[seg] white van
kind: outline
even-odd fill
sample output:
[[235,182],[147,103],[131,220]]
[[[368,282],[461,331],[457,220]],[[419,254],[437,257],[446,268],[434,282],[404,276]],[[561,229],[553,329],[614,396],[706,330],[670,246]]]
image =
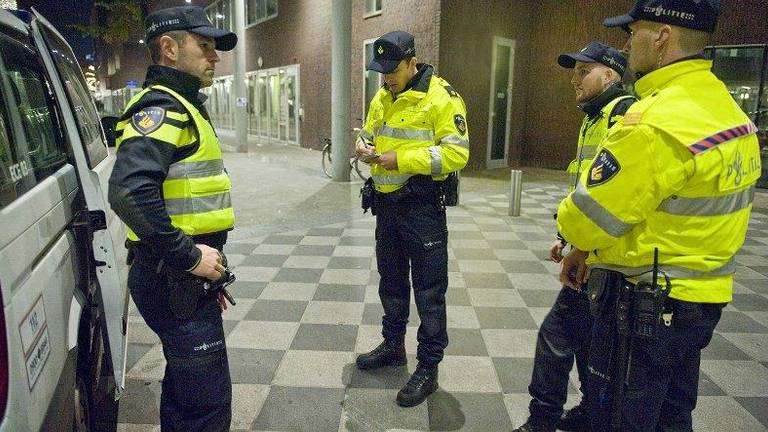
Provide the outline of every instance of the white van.
[[93,415],[98,402],[116,411],[116,400],[123,388],[126,356],[127,269],[124,246],[125,228],[106,203],[107,182],[115,157],[108,147],[98,114],[75,56],[64,38],[38,14],[0,10],[0,297],[0,431],[31,431],[100,430],[110,425],[96,425]]

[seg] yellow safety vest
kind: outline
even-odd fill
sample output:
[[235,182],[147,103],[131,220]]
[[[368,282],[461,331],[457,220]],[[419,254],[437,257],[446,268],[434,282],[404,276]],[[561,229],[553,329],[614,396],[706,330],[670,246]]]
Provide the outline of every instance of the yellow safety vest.
[[390,91],[383,88],[376,93],[370,104],[366,122],[359,136],[374,144],[377,153],[381,154],[391,150],[397,151],[398,170],[387,170],[376,164],[372,166],[371,172],[377,192],[385,193],[392,192],[402,187],[411,176],[419,174],[430,175],[436,180],[444,180],[449,173],[460,170],[466,165],[469,155],[469,134],[466,121],[466,108],[463,100],[447,82],[439,77],[431,74],[431,66],[425,66],[430,69],[423,73],[431,75],[426,91],[412,88],[400,94],[394,100]]
[[579,137],[576,158],[569,165],[566,170],[569,174],[569,193],[574,190],[578,179],[581,172],[590,166],[595,155],[599,145],[608,134],[609,126],[615,126],[615,124],[622,116],[617,115],[613,118],[609,118],[614,109],[618,103],[626,99],[633,98],[629,95],[617,97],[604,106],[595,119],[590,120],[589,116],[584,117],[579,133]]
[[731,301],[735,258],[745,239],[749,221],[755,184],[761,173],[759,149],[755,126],[733,100],[724,84],[711,73],[711,61],[695,59],[677,62],[647,74],[635,83],[635,89],[641,100],[631,107],[617,126],[611,129],[589,170],[583,171],[576,189],[560,204],[557,221],[559,232],[578,249],[595,252],[588,261],[590,266],[618,270],[633,280],[650,278],[654,247],[659,249],[660,270],[672,279],[671,298],[700,303],[723,303]]
[[[118,152],[121,143],[128,138],[147,136],[180,147],[191,144],[199,140],[198,150],[191,155],[170,165],[167,176],[162,185],[162,192],[166,209],[173,226],[192,236],[230,230],[234,225],[234,212],[230,198],[231,184],[230,179],[225,170],[218,139],[210,122],[204,118],[197,108],[178,93],[164,86],[154,85],[135,95],[126,107],[126,112],[148,92],[153,90],[166,92],[181,102],[188,114],[165,111],[165,118],[183,122],[191,117],[197,132],[188,127],[181,130],[173,124],[165,123],[146,135],[135,130],[129,117],[117,124],[116,131],[123,130],[122,136],[115,141]],[[128,240],[139,241],[138,236],[128,228]]]

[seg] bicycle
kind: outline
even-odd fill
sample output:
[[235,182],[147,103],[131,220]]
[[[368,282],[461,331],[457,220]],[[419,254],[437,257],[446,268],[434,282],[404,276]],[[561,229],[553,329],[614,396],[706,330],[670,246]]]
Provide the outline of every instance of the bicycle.
[[[322,166],[324,174],[329,178],[333,178],[332,147],[332,140],[329,138],[323,138],[324,146],[322,152]],[[357,156],[353,156],[349,159],[350,166],[360,179],[366,182],[370,176],[370,165],[360,161]],[[359,132],[360,128],[354,128],[353,132]]]

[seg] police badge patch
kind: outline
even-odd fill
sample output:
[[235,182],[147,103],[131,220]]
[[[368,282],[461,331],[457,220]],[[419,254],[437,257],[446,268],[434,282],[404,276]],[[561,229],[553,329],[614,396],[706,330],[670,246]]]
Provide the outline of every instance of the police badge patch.
[[141,110],[132,116],[132,126],[141,134],[146,135],[158,129],[163,123],[166,114],[165,109],[158,107],[149,107]]
[[613,155],[607,150],[603,149],[594,160],[588,174],[587,186],[591,187],[606,183],[618,173],[621,168],[619,163]]
[[466,122],[464,118],[461,114],[455,114],[454,117],[454,123],[457,129],[462,135],[466,135],[467,127]]

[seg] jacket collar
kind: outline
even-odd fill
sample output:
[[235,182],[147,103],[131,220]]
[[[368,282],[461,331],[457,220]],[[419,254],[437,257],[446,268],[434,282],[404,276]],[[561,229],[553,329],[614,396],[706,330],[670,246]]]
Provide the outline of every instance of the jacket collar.
[[190,102],[196,105],[205,102],[206,96],[200,93],[201,84],[200,79],[192,75],[167,66],[155,65],[150,65],[148,69],[145,81],[143,87],[148,87],[152,85],[161,85],[169,88],[179,93]]
[[417,72],[406,85],[404,91],[393,97],[393,98],[406,97],[420,99],[424,97],[428,91],[431,80],[434,73],[434,69],[432,65],[426,64],[417,64]]
[[578,105],[590,118],[594,118],[610,102],[619,97],[628,95],[628,94],[620,83],[614,83],[603,91],[603,92],[588,101]]
[[635,92],[640,99],[647,97],[656,91],[666,86],[672,81],[684,75],[697,72],[710,71],[712,67],[712,61],[698,55],[679,60],[647,74],[640,78],[635,84]]

